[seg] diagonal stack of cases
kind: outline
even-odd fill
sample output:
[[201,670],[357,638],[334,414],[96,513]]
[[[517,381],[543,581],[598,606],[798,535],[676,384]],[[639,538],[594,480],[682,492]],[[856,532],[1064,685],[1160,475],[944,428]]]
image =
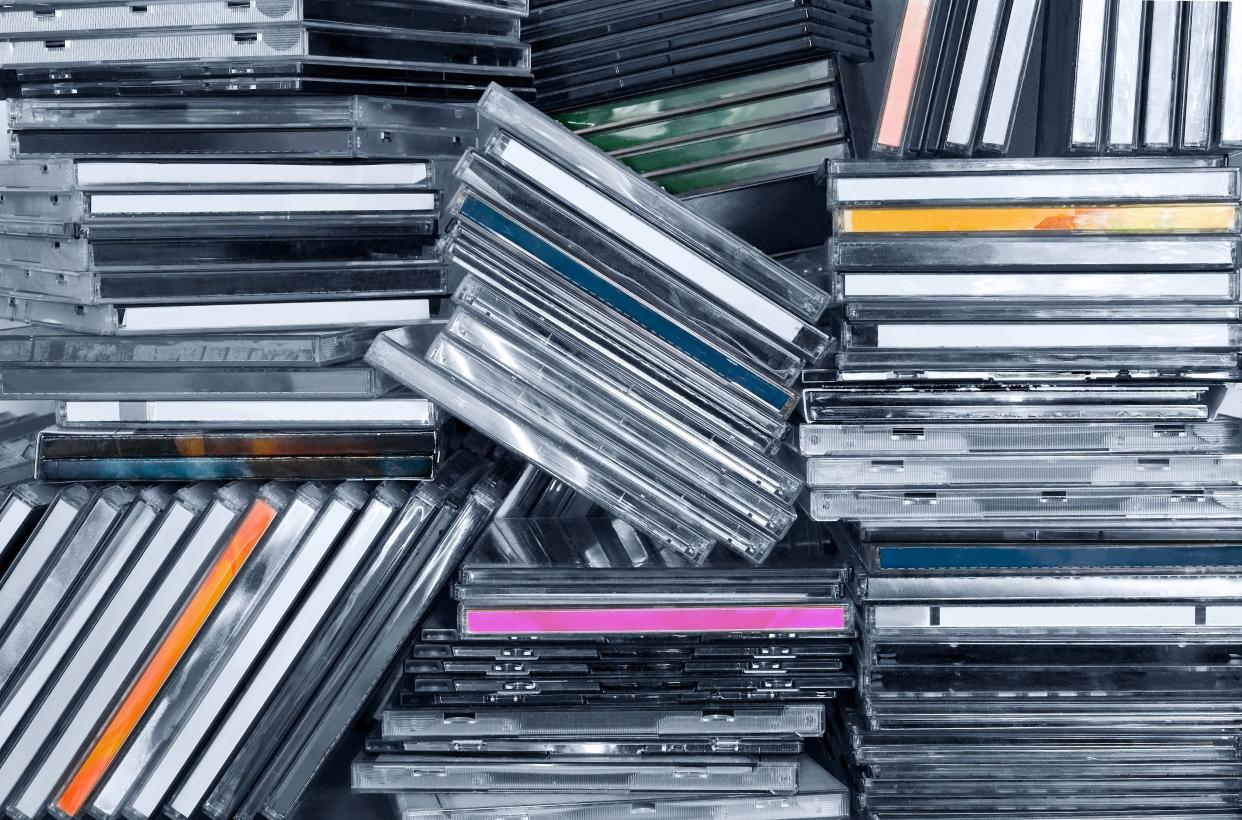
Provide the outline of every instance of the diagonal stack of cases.
[[1231,3],[1208,3],[1179,0],[1134,3],[1075,0],[1054,6],[1047,33],[1046,58],[1048,66],[1072,67],[1067,71],[1047,76],[1040,125],[1041,150],[1050,153],[1138,153],[1201,152],[1242,148],[1242,16]]
[[[443,445],[438,410],[358,361],[377,332],[434,318],[452,287],[436,246],[448,171],[478,133],[472,100],[495,78],[529,88],[529,49],[519,39],[525,2],[376,2],[160,0],[141,6],[116,2],[10,3],[0,9],[0,34],[6,70],[23,95],[9,107],[11,162],[0,166],[0,289],[6,318],[36,326],[0,337],[0,390],[7,399],[61,399],[61,427],[42,437],[38,475],[49,480],[397,479],[430,477]],[[270,91],[333,92],[271,96]],[[357,91],[422,99],[353,95]]]
[[1235,648],[1239,637],[1239,530],[1235,519],[1211,528],[1157,520],[1138,527],[1106,522],[997,527],[867,526],[840,536],[853,545],[861,568],[856,591],[865,628],[860,663],[860,701],[858,711],[844,714],[842,753],[855,761],[860,815],[869,818],[1232,816],[1239,810],[1238,783],[1242,768]]
[[646,534],[700,562],[718,541],[759,563],[791,527],[801,482],[774,459],[796,399],[790,387],[805,365],[826,356],[832,340],[813,324],[828,303],[826,294],[705,220],[495,85],[479,104],[487,132],[456,168],[461,187],[453,199],[446,251],[465,280],[454,296],[458,311],[439,335],[416,328],[380,335],[367,360],[531,461]]
[[204,803],[208,817],[288,817],[451,572],[502,503],[518,473],[518,465],[463,450],[446,463],[443,476],[408,493],[400,484],[232,484],[152,485],[139,492],[121,485],[29,485],[9,494],[0,515],[12,560],[0,581],[4,609],[0,611],[0,711],[7,732],[0,744],[0,801],[12,817],[115,817],[198,816]]
[[1029,155],[1035,149],[1033,137],[1017,127],[1020,113],[1037,107],[1036,84],[1027,77],[1039,77],[1039,41],[1046,4],[1041,0],[905,0],[895,5],[901,8],[883,94],[878,109],[872,155],[889,157],[991,154]]
[[731,0],[727,2],[620,0],[603,5],[585,0],[535,0],[524,36],[534,47],[533,74],[541,108],[560,110],[686,85],[836,54],[860,62],[871,59],[870,0]]
[[519,37],[520,18],[526,13],[526,0],[352,0],[346,4],[329,0],[249,0],[221,3],[210,0],[157,0],[138,6],[113,0],[15,1],[0,8],[0,42],[6,79],[25,96],[173,96],[208,93],[259,94],[303,92],[474,100],[489,82],[502,82],[527,91],[530,87],[530,49]]
[[563,484],[533,478],[533,469],[479,544],[464,561],[454,591],[458,611],[447,605],[425,621],[382,715],[382,728],[353,767],[353,786],[366,792],[395,793],[404,818],[470,818],[524,816],[605,820],[639,813],[657,816],[744,816],[750,818],[834,818],[848,816],[848,792],[821,764],[826,705],[839,690],[851,689],[852,613],[844,597],[847,572],[821,540],[789,541],[760,570],[727,553],[698,568],[613,518],[503,518],[544,514],[565,501]]
[[846,102],[852,98],[844,94],[845,77],[852,69],[848,63],[829,57],[817,60],[613,100],[556,114],[558,121],[682,200],[694,210],[768,253],[779,254],[821,244],[830,233],[827,216],[821,207],[823,161],[853,157]]

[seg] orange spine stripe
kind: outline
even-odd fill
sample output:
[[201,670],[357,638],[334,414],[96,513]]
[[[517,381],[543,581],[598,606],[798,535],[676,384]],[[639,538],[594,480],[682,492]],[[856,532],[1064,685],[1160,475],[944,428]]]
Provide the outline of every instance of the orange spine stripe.
[[57,801],[56,808],[67,817],[77,816],[108,770],[146,711],[274,519],[276,511],[268,504],[258,500],[251,508],[225,549],[218,558],[136,682],[98,740]]
[[961,207],[844,209],[840,216],[841,231],[847,233],[917,233],[1054,231],[1181,232],[1233,231],[1238,221],[1238,211],[1234,205],[1199,204],[1131,205],[1088,207]]

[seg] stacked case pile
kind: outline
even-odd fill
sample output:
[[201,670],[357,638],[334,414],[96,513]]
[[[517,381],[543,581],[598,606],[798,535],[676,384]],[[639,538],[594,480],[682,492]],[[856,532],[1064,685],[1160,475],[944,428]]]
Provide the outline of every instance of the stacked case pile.
[[[437,410],[358,361],[378,331],[431,319],[452,287],[436,246],[443,191],[452,164],[475,139],[476,119],[472,104],[346,95],[356,90],[423,98],[468,99],[497,77],[525,88],[529,81],[529,49],[518,39],[523,3],[397,2],[208,2],[204,0],[160,0],[140,7],[122,3],[7,4],[0,11],[0,41],[6,50],[5,68],[24,96],[10,103],[12,161],[0,166],[0,289],[8,319],[35,324],[0,336],[0,390],[6,398],[62,400],[60,427],[41,437],[38,476],[51,480],[168,480],[428,478],[442,449]],[[255,96],[249,91],[333,91],[326,95]]]
[[525,0],[262,0],[219,3],[208,0],[158,0],[140,5],[102,0],[65,0],[61,2],[13,0],[0,9],[0,44],[7,81],[23,96],[50,97],[183,95],[224,92],[249,95],[282,92],[306,92],[474,100],[490,81],[530,91],[530,49],[519,37],[520,20],[527,8]]
[[833,289],[841,303],[842,345],[834,370],[806,389],[799,447],[807,458],[810,515],[839,523],[835,537],[854,552],[863,633],[858,707],[841,715],[839,755],[854,762],[859,812],[872,819],[983,816],[1168,817],[1238,810],[1239,738],[1229,645],[1238,639],[1237,523],[1242,510],[1242,427],[1218,412],[1227,381],[1238,377],[1238,171],[1209,160],[1085,160],[861,163],[832,165],[828,181],[838,233],[828,249]]
[[[845,597],[846,570],[820,539],[784,544],[762,569],[726,552],[700,568],[606,515],[589,518],[498,518],[464,562],[454,589],[455,607],[447,605],[425,621],[382,717],[382,730],[352,767],[354,787],[367,792],[395,793],[404,819],[485,817],[612,818],[643,815],[771,818],[848,817],[848,792],[812,755],[821,755],[826,706],[839,691],[852,688],[853,613]],[[526,481],[521,503],[506,507],[504,515],[540,514],[563,503],[563,484]]]
[[817,173],[824,159],[852,157],[845,105],[862,99],[841,94],[846,81],[858,89],[856,62],[871,59],[871,12],[866,2],[827,0],[748,0],[710,3],[699,0],[653,3],[628,0],[605,7],[581,2],[547,2],[535,5],[527,35],[534,46],[538,105],[570,128],[677,196],[693,210],[771,254],[784,253],[823,243],[829,229],[818,199]]
[[814,325],[829,300],[827,294],[689,211],[672,198],[500,88],[492,86],[478,108],[485,127],[478,150],[468,152],[456,169],[461,185],[451,204],[446,254],[465,280],[453,297],[458,309],[442,333],[416,328],[382,334],[367,360],[536,464],[640,531],[700,563],[718,541],[759,563],[791,527],[801,481],[774,460],[796,399],[791,387],[805,365],[826,356],[832,340]]
[[0,583],[0,714],[8,730],[0,746],[0,801],[13,817],[116,817],[197,816],[202,806],[210,817],[289,817],[317,771],[363,706],[442,585],[498,509],[518,475],[518,465],[464,449],[447,462],[442,476],[409,492],[400,484],[245,484],[150,485],[140,492],[121,485],[31,485],[11,492],[0,514],[11,562]]
[[1231,3],[1149,0],[1138,5],[1120,0],[1075,0],[1060,4],[1050,20],[1046,50],[1050,64],[1073,67],[1061,75],[1054,75],[1045,86],[1040,123],[1041,149],[1053,153],[1201,152],[1242,147],[1242,16]]
[[870,60],[870,0],[676,0],[667,3],[650,0],[620,0],[603,6],[586,0],[537,0],[531,4],[531,16],[524,35],[534,50],[533,72],[540,106],[548,110],[561,110],[765,68],[837,54],[852,60]]
[[900,11],[883,94],[877,114],[872,155],[914,156],[1032,153],[1035,144],[1017,124],[1022,112],[1032,110],[1037,101],[1027,75],[1039,76],[1040,51],[1037,47],[1044,9],[1044,0],[906,0],[898,4]]
[[6,488],[32,480],[34,476],[38,435],[55,420],[52,416],[35,413],[27,414],[5,412],[0,414],[0,487]]
[[[853,157],[841,74],[851,69],[830,56],[810,62],[751,72],[724,80],[712,80],[638,96],[630,96],[556,114],[556,120],[684,201],[690,208],[769,253],[784,253],[823,243],[830,226],[820,203],[822,197],[821,170],[824,160]],[[866,33],[868,23],[858,22],[859,29]]]

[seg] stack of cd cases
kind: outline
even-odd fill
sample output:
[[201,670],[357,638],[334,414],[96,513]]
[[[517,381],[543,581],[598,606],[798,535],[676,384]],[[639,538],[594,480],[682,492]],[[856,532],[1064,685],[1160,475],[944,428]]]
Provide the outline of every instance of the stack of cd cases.
[[853,614],[846,597],[847,572],[830,541],[790,539],[762,569],[724,552],[699,568],[608,515],[577,519],[505,517],[548,510],[562,485],[544,480],[542,487],[522,487],[527,506],[507,507],[463,563],[453,593],[456,606],[445,605],[425,620],[383,712],[380,728],[352,769],[355,790],[396,794],[404,818],[470,818],[524,816],[606,819],[641,815],[770,818],[848,817],[848,793],[824,768],[821,738],[826,728],[826,710],[837,691],[852,689]]
[[520,23],[527,9],[525,0],[254,0],[152,0],[139,6],[115,0],[13,1],[0,8],[0,50],[7,81],[25,96],[175,96],[209,93],[254,94],[305,92],[474,100],[491,81],[530,91],[531,48],[520,40]]
[[437,250],[441,191],[453,162],[475,139],[476,119],[472,105],[324,95],[320,97],[14,100],[10,112],[14,161],[0,165],[0,293],[8,318],[34,325],[0,333],[0,390],[6,399],[61,400],[61,429],[48,434],[40,451],[40,476],[50,480],[166,480],[424,478],[431,475],[439,450],[437,410],[359,362],[377,331],[432,319],[450,284]]
[[752,71],[836,54],[857,62],[871,59],[871,12],[869,0],[676,0],[613,0],[606,5],[586,0],[534,0],[524,36],[534,49],[533,72],[540,106],[546,110],[560,110]]
[[380,335],[367,360],[477,429],[519,453],[647,535],[700,563],[718,542],[759,563],[791,527],[801,481],[774,459],[797,400],[791,387],[805,365],[827,355],[832,340],[814,324],[828,304],[828,295],[741,241],[695,215],[670,196],[495,85],[479,104],[485,127],[478,150],[467,153],[455,171],[461,186],[451,202],[446,251],[465,280],[454,295],[457,311],[442,332],[417,327]]
[[1210,158],[972,160],[830,163],[828,187],[835,228],[829,249],[830,285],[843,310],[837,372],[846,378],[957,374],[1065,374],[1236,378],[1239,374],[1239,171]]
[[[1030,153],[1034,142],[1016,128],[1020,113],[1036,106],[1035,82],[1027,82],[1029,74],[1037,80],[1040,55],[1039,42],[1044,6],[1043,0],[900,0],[893,4],[901,9],[884,89],[877,115],[872,155],[888,157],[954,155]],[[1083,0],[1084,4],[1099,5],[1092,0]]]
[[822,193],[821,167],[826,160],[852,157],[841,65],[835,58],[827,57],[812,62],[759,71],[616,100],[555,115],[558,121],[687,203],[690,208],[769,253],[782,253],[821,244],[828,238],[829,222],[820,204]]
[[1072,69],[1048,76],[1041,115],[1041,148],[1053,153],[1195,153],[1242,148],[1242,17],[1233,4],[1155,0],[1135,4],[1122,1],[1077,0],[1060,4],[1048,27],[1048,65]]
[[942,527],[882,525],[840,530],[840,540],[851,545],[860,568],[856,590],[864,626],[858,709],[840,712],[841,757],[853,761],[860,816],[867,818],[1066,817],[1228,817],[1239,812],[1240,735],[1236,653],[1241,595],[1237,520],[1206,527],[1156,519],[1142,526],[1062,521],[1033,526]]
[[10,492],[0,509],[0,525],[8,566],[0,581],[0,717],[6,729],[0,744],[0,802],[13,818],[60,817],[135,818],[208,816],[289,818],[324,760],[350,726],[440,588],[503,501],[518,474],[518,465],[466,448],[450,459],[441,478],[408,492],[400,483],[150,485],[143,489],[103,484],[26,485]]

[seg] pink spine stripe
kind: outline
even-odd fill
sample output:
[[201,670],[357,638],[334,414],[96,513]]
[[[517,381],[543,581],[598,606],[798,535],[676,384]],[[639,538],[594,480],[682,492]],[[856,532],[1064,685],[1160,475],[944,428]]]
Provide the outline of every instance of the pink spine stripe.
[[472,635],[574,634],[760,632],[768,631],[791,632],[841,631],[846,627],[844,606],[782,606],[778,607],[696,607],[628,608],[526,609],[487,609],[467,610],[465,614],[466,632]]
[[924,47],[926,32],[930,19],[933,0],[907,0],[900,26],[900,30],[891,68],[876,140],[878,146],[897,149],[902,147],[908,118],[914,95]]

